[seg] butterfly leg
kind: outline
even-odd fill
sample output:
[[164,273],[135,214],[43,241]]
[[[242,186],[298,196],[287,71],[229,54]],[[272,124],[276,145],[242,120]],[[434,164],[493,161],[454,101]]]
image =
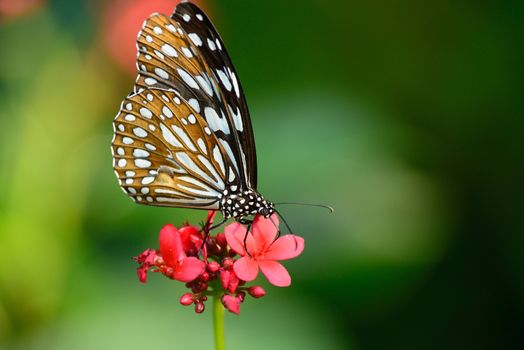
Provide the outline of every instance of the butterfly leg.
[[202,231],[204,231],[204,238],[200,249],[202,250],[206,242],[208,237],[209,237],[210,231],[214,229],[223,225],[228,219],[223,219],[221,222],[212,226],[210,226],[210,222],[209,221],[203,226]]
[[247,228],[246,233],[243,240],[243,245],[246,252],[249,257],[251,257],[251,255],[248,250],[247,245],[247,238],[250,231],[252,227],[252,222],[249,222]]

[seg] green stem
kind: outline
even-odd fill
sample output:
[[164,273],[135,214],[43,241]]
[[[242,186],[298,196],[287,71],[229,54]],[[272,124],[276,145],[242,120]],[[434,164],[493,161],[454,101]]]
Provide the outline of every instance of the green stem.
[[215,350],[225,350],[224,324],[224,308],[218,295],[214,295],[213,298],[213,324],[215,344]]

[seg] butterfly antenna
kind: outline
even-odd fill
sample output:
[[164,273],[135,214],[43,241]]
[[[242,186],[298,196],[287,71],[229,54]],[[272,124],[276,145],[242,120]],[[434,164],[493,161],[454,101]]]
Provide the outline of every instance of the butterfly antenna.
[[307,206],[318,207],[328,209],[332,214],[335,211],[333,207],[327,205],[319,204],[306,203],[296,202],[281,202],[277,203],[273,203],[276,205],[298,205]]
[[[293,230],[292,230],[287,222],[283,216],[275,209],[276,214],[277,212],[278,217],[280,217],[284,223],[290,234],[293,234]],[[272,219],[271,220],[276,227],[278,228],[278,226],[274,223]],[[280,236],[280,229],[278,235]]]

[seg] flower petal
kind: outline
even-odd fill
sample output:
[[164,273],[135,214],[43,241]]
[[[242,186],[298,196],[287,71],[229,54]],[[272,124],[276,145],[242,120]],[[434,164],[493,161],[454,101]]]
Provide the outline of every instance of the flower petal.
[[227,310],[238,315],[240,312],[240,299],[237,297],[232,296],[232,295],[227,294],[222,297],[222,303]]
[[160,254],[164,260],[167,266],[174,268],[178,265],[178,261],[186,257],[183,248],[181,239],[180,234],[176,228],[172,224],[167,224],[161,229],[159,237]]
[[204,272],[205,268],[205,263],[202,261],[194,257],[189,257],[182,260],[177,268],[173,272],[172,277],[177,280],[183,282],[187,282],[191,281],[195,279]]
[[257,276],[259,270],[257,262],[249,256],[245,256],[235,261],[233,267],[234,271],[238,278],[245,281],[250,281],[254,280]]
[[266,251],[264,255],[264,259],[271,260],[284,260],[293,258],[301,254],[304,248],[304,238],[294,235],[286,235],[280,237],[271,244]]
[[246,239],[246,245],[250,254],[254,254],[258,252],[257,246],[253,237],[251,233],[246,236],[246,227],[237,222],[235,222],[225,227],[224,230],[227,242],[232,249],[240,255],[242,256],[246,255],[244,247],[244,239]]
[[190,225],[185,225],[178,229],[180,234],[184,251],[188,254],[190,253],[194,253],[202,246],[203,240],[202,234],[198,228],[194,226]]
[[259,261],[259,265],[262,272],[266,277],[270,283],[276,286],[281,287],[288,287],[291,283],[291,278],[287,270],[280,263],[273,261],[267,260]]
[[255,240],[260,251],[265,251],[274,240],[278,232],[279,221],[277,215],[273,214],[270,218],[264,218],[263,216],[257,215],[254,220],[253,225],[253,236]]

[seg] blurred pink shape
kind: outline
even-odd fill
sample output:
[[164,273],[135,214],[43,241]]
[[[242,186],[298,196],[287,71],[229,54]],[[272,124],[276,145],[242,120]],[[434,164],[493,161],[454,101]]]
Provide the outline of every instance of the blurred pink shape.
[[[136,43],[137,35],[141,28],[144,21],[152,14],[157,12],[170,16],[176,6],[181,1],[177,0],[114,0],[107,6],[103,20],[103,25],[104,45],[111,58],[123,69],[133,75],[137,74],[135,61],[137,53],[136,50]],[[199,1],[192,1],[199,5]]]
[[42,0],[0,0],[0,15],[8,17],[16,17],[20,16],[25,15],[39,8],[43,5],[44,1]]

